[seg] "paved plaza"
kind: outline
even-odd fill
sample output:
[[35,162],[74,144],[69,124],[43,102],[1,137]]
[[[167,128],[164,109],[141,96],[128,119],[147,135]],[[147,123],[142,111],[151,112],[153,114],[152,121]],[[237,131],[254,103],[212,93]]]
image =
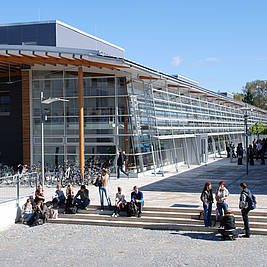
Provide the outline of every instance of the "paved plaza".
[[[235,266],[267,266],[267,236],[253,236],[249,239],[239,239],[235,241],[222,241],[213,233],[204,233],[175,231],[109,227],[84,225],[64,225],[48,224],[31,228],[24,225],[18,224],[0,232],[0,257],[2,266],[97,266],[204,266],[220,266],[224,265]],[[185,166],[180,167],[177,174],[173,168],[166,168],[164,176],[154,176],[151,172],[140,178],[131,178],[111,179],[109,183],[110,196],[113,202],[117,186],[121,186],[128,200],[133,186],[139,185],[144,194],[145,206],[176,207],[202,207],[199,198],[203,186],[206,181],[211,181],[215,190],[219,181],[224,180],[230,192],[229,205],[232,209],[238,209],[239,191],[239,182],[246,181],[257,197],[258,205],[257,210],[267,210],[267,165],[260,165],[258,161],[254,166],[249,166],[249,174],[247,178],[245,166],[237,166],[236,162],[230,163],[229,159],[223,158],[221,159],[210,159],[208,164],[200,166],[193,166],[189,169]],[[93,186],[89,186],[91,204],[99,204],[98,189]],[[44,188],[48,200],[52,195],[55,188]]]
[[143,229],[77,225],[66,225],[44,224],[46,225],[30,228],[23,225],[15,225],[7,231],[0,232],[0,251],[1,267],[14,266],[18,267],[21,266],[67,266],[112,266],[181,266],[266,266],[267,260],[267,236],[253,236],[249,239],[238,239],[234,241],[221,241],[214,233],[204,233],[169,231],[163,231]]

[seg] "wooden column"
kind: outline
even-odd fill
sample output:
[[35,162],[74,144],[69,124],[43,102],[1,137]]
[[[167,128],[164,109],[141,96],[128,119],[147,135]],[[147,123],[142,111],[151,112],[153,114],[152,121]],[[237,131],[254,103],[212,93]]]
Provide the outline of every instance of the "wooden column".
[[78,81],[79,99],[79,144],[80,168],[80,172],[82,176],[82,179],[84,179],[84,115],[83,96],[83,71],[82,67],[78,67]]
[[23,155],[23,164],[25,164],[29,166],[31,165],[31,150],[30,129],[30,87],[29,70],[23,70],[21,71],[22,83],[22,135]]

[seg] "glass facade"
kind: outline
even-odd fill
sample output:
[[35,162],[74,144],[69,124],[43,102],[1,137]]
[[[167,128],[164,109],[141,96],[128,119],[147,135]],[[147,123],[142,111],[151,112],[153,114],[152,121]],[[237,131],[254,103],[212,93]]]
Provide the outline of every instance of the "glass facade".
[[[225,141],[231,141],[235,143],[242,142],[242,132],[244,132],[244,124],[243,113],[239,106],[227,101],[223,101],[215,96],[211,97],[200,91],[193,92],[189,89],[172,86],[164,80],[142,80],[126,74],[122,77],[117,77],[113,74],[105,76],[84,72],[83,84],[84,88],[84,125],[85,161],[100,157],[107,160],[116,160],[116,147],[121,147],[127,156],[126,169],[133,172],[139,172],[172,164],[184,163],[191,164],[205,162],[209,154],[220,153],[225,150]],[[59,97],[69,100],[68,102],[56,102],[48,105],[44,105],[47,118],[44,125],[45,147],[45,162],[51,168],[68,160],[78,163],[79,157],[79,118],[78,95],[78,73],[73,71],[48,71],[32,70],[31,103],[32,129],[32,161],[36,164],[41,161],[40,91],[44,91],[44,98]],[[266,118],[258,112],[251,112],[248,123],[251,124],[261,120],[266,122]]]

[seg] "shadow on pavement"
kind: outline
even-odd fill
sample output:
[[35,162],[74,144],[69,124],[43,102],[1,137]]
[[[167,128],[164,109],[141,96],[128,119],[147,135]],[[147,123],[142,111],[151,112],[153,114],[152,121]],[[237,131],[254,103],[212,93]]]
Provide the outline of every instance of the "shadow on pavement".
[[253,166],[249,166],[249,174],[247,178],[246,173],[246,165],[238,165],[235,163],[230,163],[228,159],[222,159],[199,167],[161,180],[147,185],[140,188],[141,191],[175,192],[194,193],[201,193],[205,182],[210,181],[213,187],[213,192],[215,192],[219,182],[223,180],[225,182],[230,194],[239,194],[240,192],[239,183],[245,181],[248,185],[248,187],[252,190],[254,194],[267,194],[267,165],[256,164]]
[[218,235],[217,237],[217,233],[181,233],[183,234],[177,233],[169,233],[172,234],[178,234],[182,236],[190,237],[192,239],[199,239],[211,241],[222,241],[222,240]]

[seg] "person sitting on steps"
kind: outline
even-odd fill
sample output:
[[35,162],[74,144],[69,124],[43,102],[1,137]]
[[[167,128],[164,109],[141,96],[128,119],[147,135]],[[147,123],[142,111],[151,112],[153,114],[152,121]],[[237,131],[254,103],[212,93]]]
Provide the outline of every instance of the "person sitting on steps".
[[55,195],[52,199],[52,202],[55,207],[59,207],[64,205],[65,201],[65,196],[63,190],[62,192],[62,187],[59,183],[57,186],[57,190],[55,191]]
[[122,194],[122,190],[121,187],[118,187],[118,193],[116,193],[115,202],[115,206],[114,211],[112,215],[112,217],[118,217],[120,214],[121,209],[124,209],[126,204],[125,195]]
[[141,217],[142,209],[144,205],[143,193],[142,192],[138,190],[138,186],[134,186],[133,190],[134,190],[131,194],[131,201],[133,201],[136,205],[138,208],[138,215],[139,219]]
[[37,190],[35,192],[35,197],[34,201],[36,205],[39,201],[40,201],[44,202],[45,200],[44,194],[43,191],[43,187],[40,185],[38,185]]
[[227,209],[224,216],[223,217],[222,222],[222,226],[223,228],[218,229],[218,231],[222,236],[223,239],[230,239],[230,237],[234,238],[237,236],[236,232],[235,219],[234,215],[230,209]]
[[86,207],[90,204],[89,193],[88,188],[87,190],[85,185],[81,185],[81,189],[78,192],[74,198],[75,205],[76,204],[77,204],[78,208],[82,209],[86,209]]
[[22,210],[22,223],[28,224],[28,223],[31,219],[33,215],[33,211],[31,201],[31,199],[27,199],[26,203],[23,205]]

